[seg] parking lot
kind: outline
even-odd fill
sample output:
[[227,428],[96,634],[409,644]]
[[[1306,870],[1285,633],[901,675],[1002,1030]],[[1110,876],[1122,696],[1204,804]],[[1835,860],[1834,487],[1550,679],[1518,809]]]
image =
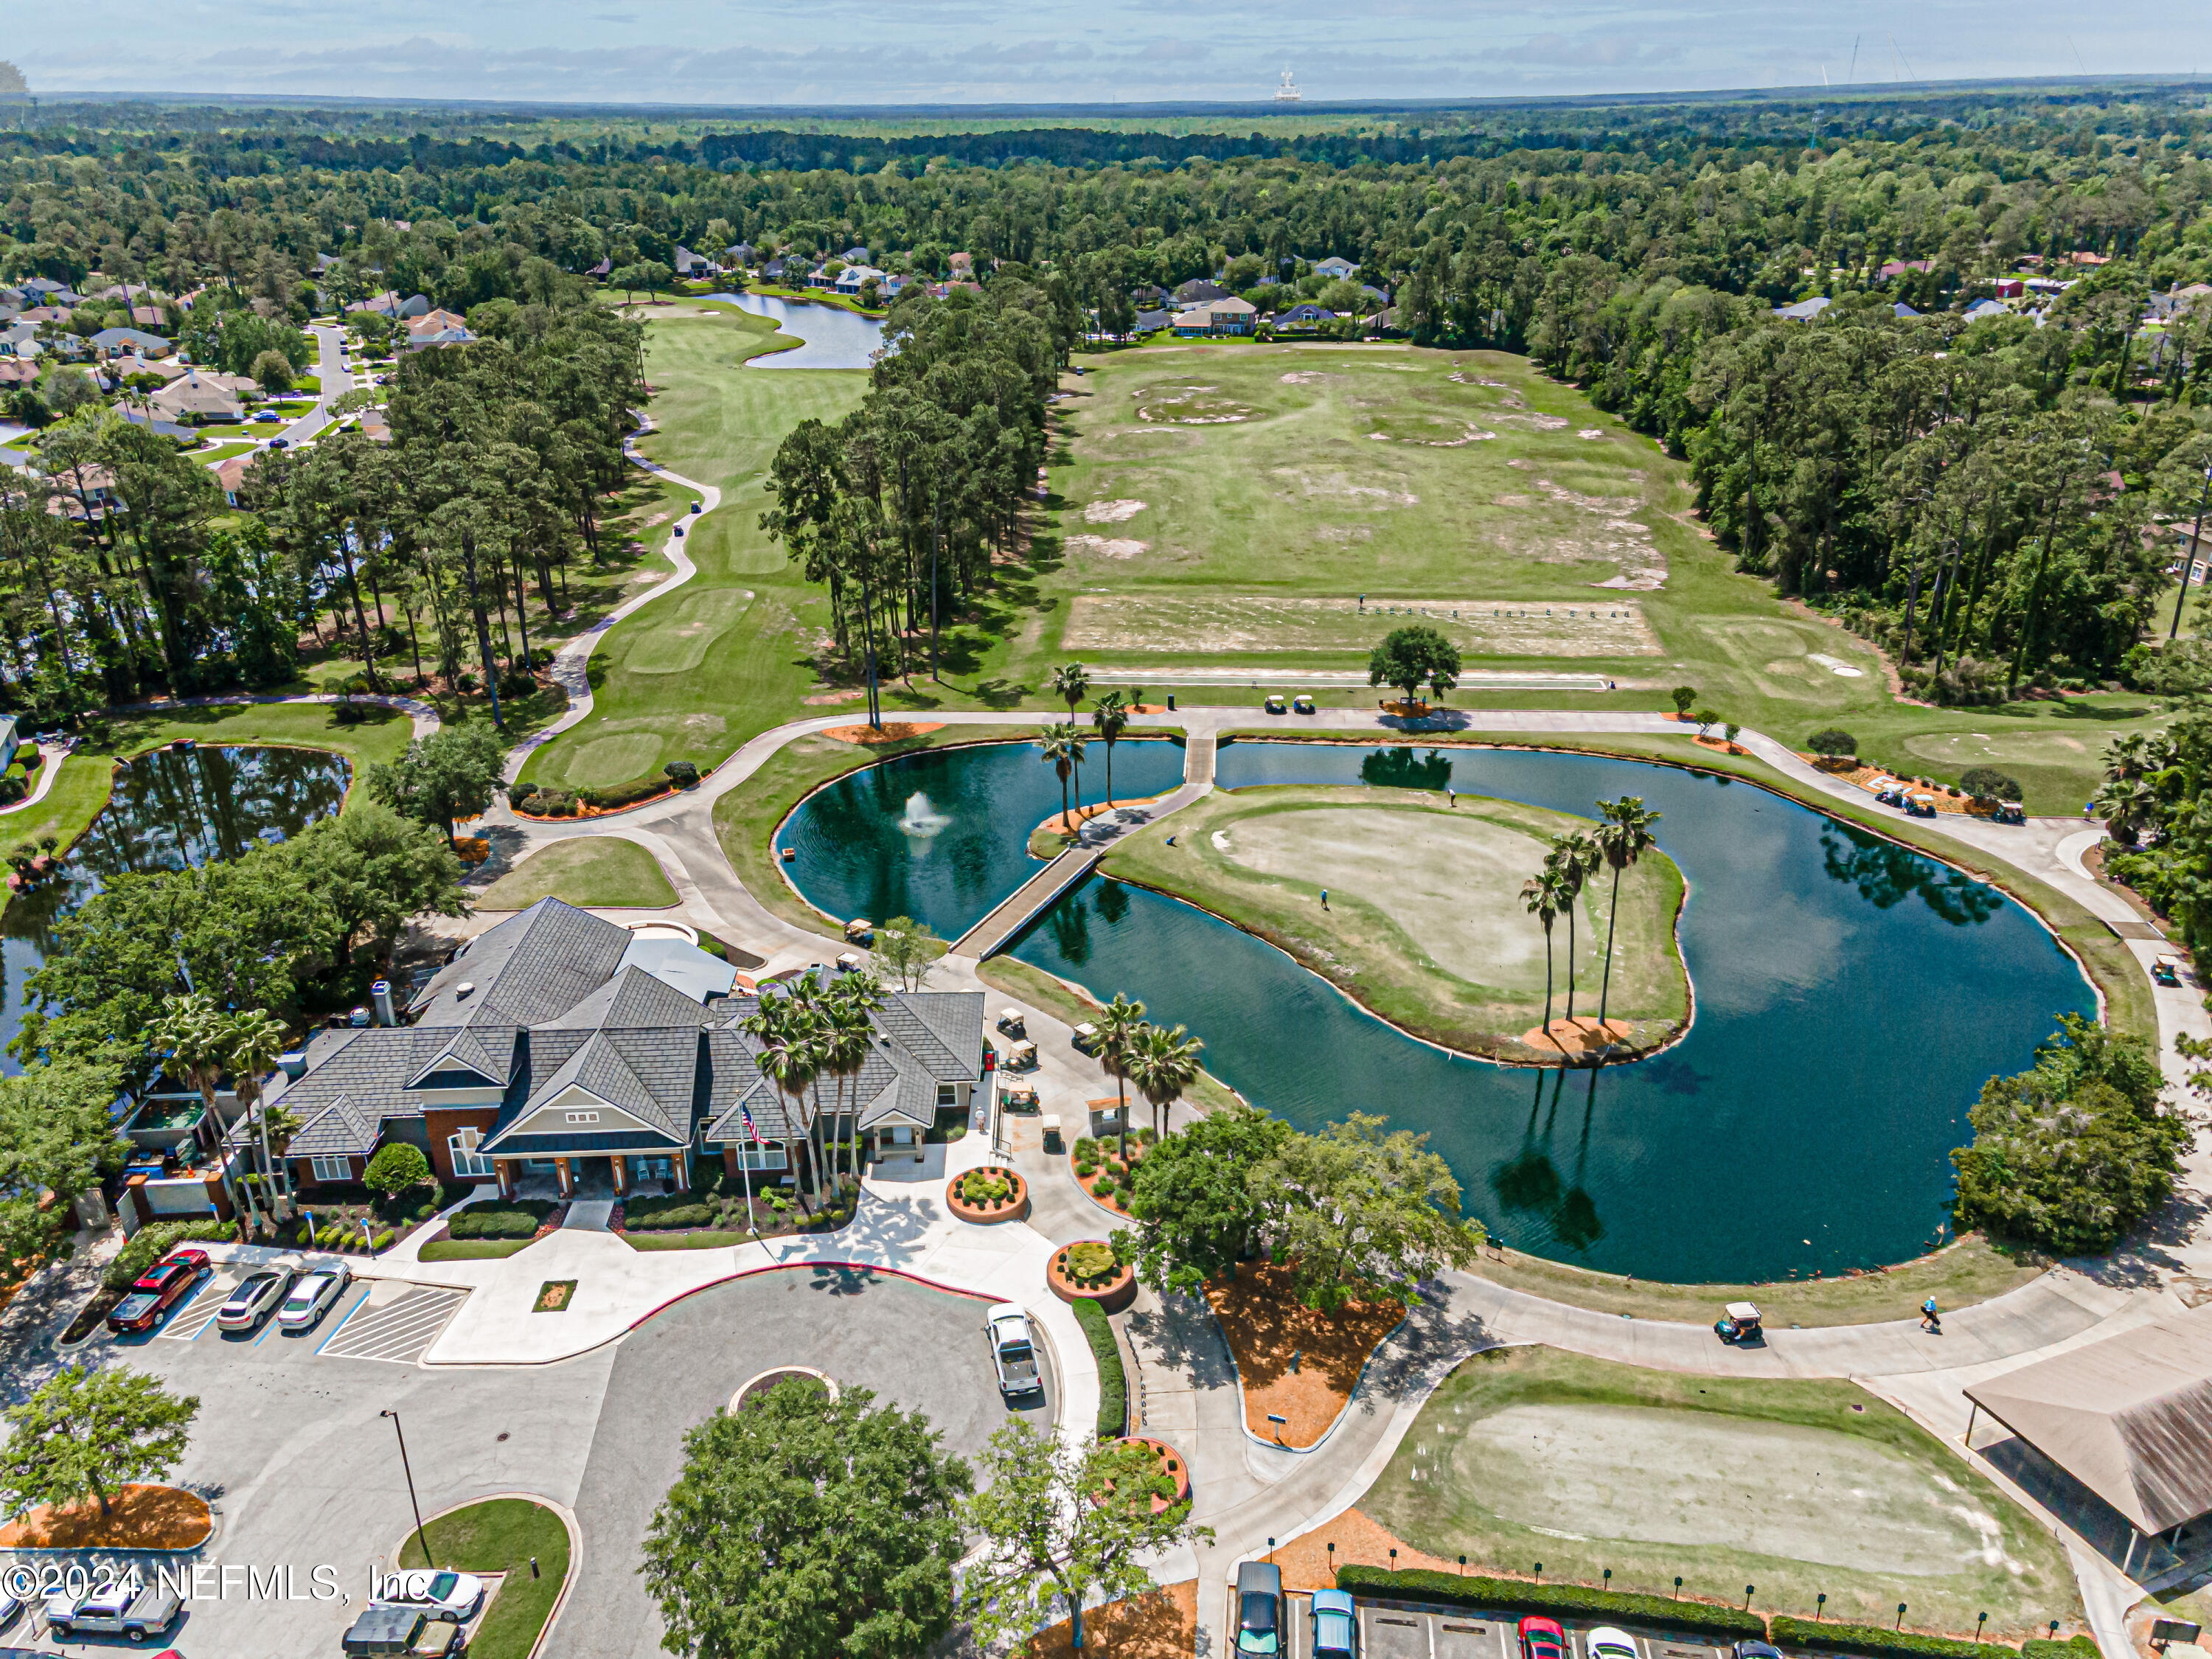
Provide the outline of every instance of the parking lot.
[[[1517,1659],[1517,1615],[1419,1609],[1358,1601],[1362,1659]],[[1692,1639],[1642,1633],[1630,1627],[1615,1626],[1633,1638],[1641,1659],[1728,1659],[1727,1650]],[[1311,1659],[1310,1597],[1303,1592],[1290,1593],[1288,1659]],[[1586,1632],[1605,1626],[1563,1621],[1575,1659],[1586,1659]],[[1229,1630],[1237,1624],[1234,1586],[1228,1588]]]
[[281,1352],[298,1347],[305,1356],[415,1364],[435,1341],[467,1298],[468,1291],[384,1279],[352,1281],[313,1328],[297,1334],[281,1330],[272,1316],[250,1331],[226,1331],[215,1322],[225,1301],[246,1274],[240,1267],[219,1267],[195,1294],[183,1301],[152,1333],[118,1337],[100,1332],[82,1346],[86,1351],[105,1343],[127,1351],[156,1343],[185,1343],[229,1349],[268,1347]]

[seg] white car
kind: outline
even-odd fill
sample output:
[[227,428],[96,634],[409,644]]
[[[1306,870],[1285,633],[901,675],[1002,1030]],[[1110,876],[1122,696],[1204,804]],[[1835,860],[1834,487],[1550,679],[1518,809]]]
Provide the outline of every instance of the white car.
[[486,1589],[484,1580],[471,1574],[424,1569],[396,1572],[383,1580],[377,1599],[383,1604],[425,1608],[441,1617],[466,1624],[482,1607]]
[[216,1316],[218,1328],[226,1331],[256,1331],[283,1300],[294,1280],[295,1272],[288,1267],[258,1270],[247,1276],[233,1291]]
[[296,1281],[276,1316],[281,1329],[296,1332],[311,1329],[350,1285],[350,1267],[342,1261],[304,1273]]
[[1601,1626],[1590,1631],[1584,1638],[1585,1659],[1640,1659],[1639,1651],[1633,1639],[1625,1632],[1614,1627]]

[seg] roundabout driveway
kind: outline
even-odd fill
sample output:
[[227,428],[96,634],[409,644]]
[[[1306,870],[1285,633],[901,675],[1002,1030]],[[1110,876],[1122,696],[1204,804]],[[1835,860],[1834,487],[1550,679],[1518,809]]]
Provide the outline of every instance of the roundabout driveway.
[[[880,1401],[924,1413],[948,1450],[972,1457],[1012,1413],[1000,1400],[981,1327],[985,1303],[869,1271],[811,1267],[763,1273],[711,1287],[676,1304],[626,1336],[617,1348],[575,1505],[585,1538],[582,1565],[568,1605],[545,1649],[549,1659],[641,1659],[659,1654],[660,1621],[636,1570],[637,1549],[654,1508],[680,1472],[684,1431],[726,1404],[736,1389],[760,1372],[782,1364],[813,1367],[847,1387],[870,1389]],[[1046,1399],[1018,1413],[1048,1430],[1059,1382],[1048,1364]]]

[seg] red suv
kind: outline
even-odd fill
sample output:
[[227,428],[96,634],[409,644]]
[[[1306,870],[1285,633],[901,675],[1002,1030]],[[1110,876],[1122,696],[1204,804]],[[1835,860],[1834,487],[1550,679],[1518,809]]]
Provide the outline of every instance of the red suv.
[[1562,1626],[1555,1620],[1543,1616],[1528,1616],[1519,1621],[1518,1632],[1521,1659],[1571,1659],[1571,1652]]
[[150,1331],[211,1272],[210,1259],[203,1250],[179,1249],[160,1261],[138,1279],[106,1319],[107,1329],[118,1334]]

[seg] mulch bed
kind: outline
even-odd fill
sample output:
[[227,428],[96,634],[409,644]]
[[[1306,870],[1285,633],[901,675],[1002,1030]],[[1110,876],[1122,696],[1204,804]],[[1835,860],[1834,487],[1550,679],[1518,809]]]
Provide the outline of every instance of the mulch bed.
[[1419,1569],[1458,1572],[1458,1563],[1430,1555],[1401,1540],[1356,1507],[1341,1513],[1276,1550],[1270,1558],[1282,1569],[1285,1589],[1307,1591],[1335,1587],[1335,1571],[1349,1565],[1406,1571]]
[[1107,1654],[1116,1659],[1188,1659],[1195,1650],[1197,1632],[1197,1581],[1193,1579],[1153,1589],[1138,1597],[1099,1607],[1086,1613],[1085,1625],[1085,1644],[1079,1656],[1073,1646],[1071,1624],[1065,1620],[1043,1628],[1024,1645],[1024,1659],[1082,1659],[1082,1655]]
[[826,728],[819,735],[843,742],[866,746],[890,744],[906,740],[944,729],[944,722],[915,722],[885,721],[880,730],[865,724]]
[[164,1485],[134,1484],[123,1486],[111,1499],[111,1513],[103,1518],[96,1501],[88,1498],[58,1510],[42,1506],[30,1510],[0,1528],[0,1548],[185,1550],[202,1545],[213,1532],[212,1515],[207,1502],[188,1490]]
[[[1396,1301],[1348,1304],[1331,1319],[1298,1304],[1292,1294],[1293,1273],[1288,1266],[1253,1262],[1240,1267],[1235,1280],[1210,1283],[1205,1291],[1235,1358],[1242,1382],[1247,1428],[1261,1438],[1296,1448],[1316,1444],[1345,1408],[1369,1357],[1403,1317],[1404,1309]],[[1271,1413],[1288,1419],[1283,1425],[1269,1422]]]
[[946,1188],[946,1203],[951,1213],[960,1220],[981,1224],[1024,1219],[1029,1212],[1029,1194],[1026,1182],[1018,1173],[1006,1166],[994,1165],[968,1173],[993,1177],[1009,1187],[1009,1195],[999,1203],[987,1206],[969,1203],[960,1194],[969,1174],[952,1178]]
[[[1127,1182],[1120,1176],[1114,1176],[1114,1189],[1110,1194],[1099,1193],[1097,1184],[1109,1171],[1103,1156],[1093,1160],[1098,1165],[1090,1177],[1082,1176],[1076,1165],[1084,1154],[1073,1148],[1067,1155],[1070,1173],[1090,1198],[1118,1216],[1133,1218],[1124,1200],[1127,1197]],[[1145,1150],[1133,1133],[1130,1137],[1127,1165],[1133,1175]],[[1096,1138],[1102,1155],[1109,1154],[1120,1144],[1118,1136],[1111,1135]],[[1090,1107],[1117,1104],[1114,1102],[1091,1102]],[[1087,1138],[1079,1139],[1075,1146],[1079,1148]]]
[[1133,1266],[1121,1266],[1111,1275],[1094,1283],[1079,1280],[1067,1272],[1065,1262],[1070,1250],[1079,1244],[1104,1243],[1093,1240],[1078,1240],[1055,1252],[1048,1265],[1048,1287],[1064,1301],[1092,1300],[1109,1314],[1122,1311],[1133,1301],[1136,1289]]

